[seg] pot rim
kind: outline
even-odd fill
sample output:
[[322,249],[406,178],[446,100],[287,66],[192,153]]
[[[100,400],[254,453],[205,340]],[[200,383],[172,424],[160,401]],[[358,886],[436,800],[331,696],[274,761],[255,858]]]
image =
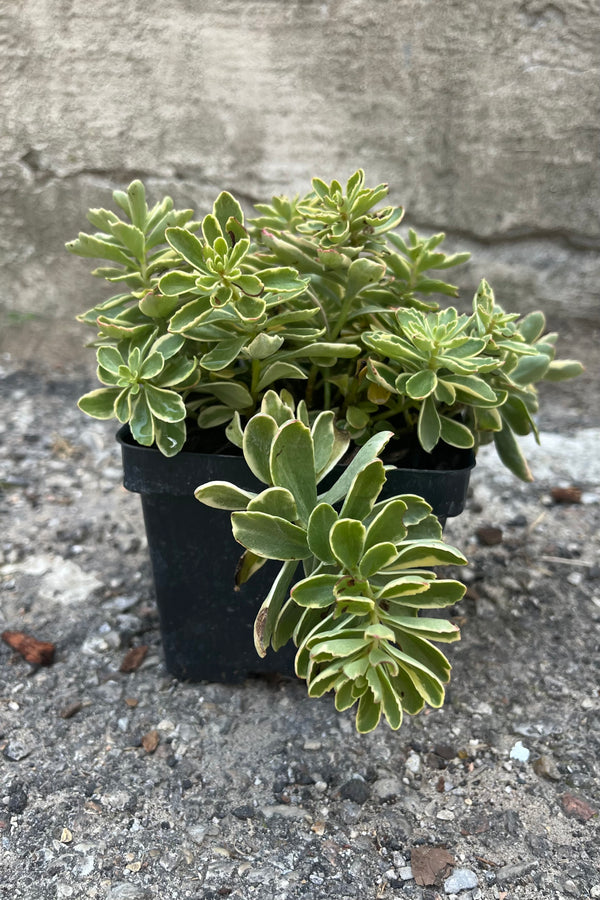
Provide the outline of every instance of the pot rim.
[[[172,457],[163,456],[155,445],[145,446],[137,443],[131,434],[128,424],[124,424],[116,431],[115,440],[123,447],[131,448],[134,452],[138,452],[160,456],[166,465],[179,458],[188,460],[206,458],[219,458],[235,460],[244,459],[241,454],[231,453],[219,451],[215,452],[191,451],[183,449]],[[396,469],[434,475],[451,472],[464,473],[473,469],[476,465],[476,455],[473,449],[463,448],[456,448],[464,450],[469,459],[468,465],[445,468],[427,468],[387,464]]]

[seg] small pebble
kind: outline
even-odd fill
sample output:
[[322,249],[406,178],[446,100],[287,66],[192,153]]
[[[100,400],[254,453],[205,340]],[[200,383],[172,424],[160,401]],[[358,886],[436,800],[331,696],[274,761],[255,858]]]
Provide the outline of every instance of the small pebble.
[[589,805],[586,801],[567,792],[561,798],[564,813],[567,817],[576,818],[583,822],[586,822],[596,815],[596,810]]
[[17,739],[9,741],[3,752],[6,759],[13,761],[21,761],[31,754],[34,748],[27,740],[22,740]]
[[453,811],[448,809],[441,809],[436,815],[436,819],[443,821],[452,821],[455,819],[455,815]]
[[522,514],[518,514],[505,523],[511,527],[526,527],[528,523],[527,517]]
[[554,761],[550,756],[543,755],[534,761],[533,766],[534,772],[538,775],[554,781],[559,781],[561,777],[560,773]]
[[529,759],[530,755],[529,749],[525,747],[521,741],[517,741],[513,747],[510,752],[510,758],[520,762],[526,763]]
[[457,750],[453,745],[447,744],[436,744],[434,748],[434,753],[441,758],[449,761],[455,758],[457,754]]
[[189,836],[194,843],[198,845],[202,844],[207,833],[207,827],[200,825],[195,825],[188,828],[187,832]]
[[497,883],[502,885],[510,883],[522,877],[530,872],[538,866],[538,860],[532,860],[527,862],[510,865],[506,865],[496,870]]
[[354,778],[344,784],[340,789],[340,795],[343,799],[347,799],[359,804],[364,804],[370,795],[370,788],[362,779]]
[[118,882],[112,886],[107,896],[107,900],[145,900],[146,894],[145,890],[140,886],[127,882]]
[[291,819],[295,818],[302,819],[310,819],[310,814],[305,810],[296,806],[281,804],[270,806],[265,806],[261,808],[262,814],[268,819],[274,816],[280,816],[283,818]]
[[76,700],[63,707],[59,712],[60,717],[64,719],[70,719],[75,715],[82,709],[82,705],[81,701]]
[[445,894],[459,893],[461,891],[473,889],[478,887],[478,882],[477,875],[471,870],[464,868],[456,868],[453,872],[450,877],[445,880],[444,885]]
[[9,789],[8,802],[7,804],[9,813],[14,814],[19,814],[23,812],[27,806],[28,800],[28,795],[24,786],[18,783],[14,783]]
[[484,546],[496,546],[502,543],[503,537],[502,529],[494,526],[482,526],[476,530],[476,535],[480,543]]
[[403,793],[403,787],[400,779],[393,777],[388,778],[381,778],[374,782],[373,787],[373,794],[382,801],[388,801],[397,797]]
[[257,814],[257,810],[251,805],[246,804],[234,808],[231,810],[232,816],[233,815],[237,818],[245,820],[250,818],[254,818]]
[[419,755],[415,753],[411,752],[406,760],[405,767],[411,774],[415,775],[419,773],[421,769],[421,761]]
[[590,492],[583,492],[581,498],[581,503],[585,505],[594,505],[600,503],[600,498],[598,494]]
[[577,504],[581,502],[582,494],[582,490],[573,486],[568,487],[556,487],[552,488],[551,493],[552,499],[559,504]]

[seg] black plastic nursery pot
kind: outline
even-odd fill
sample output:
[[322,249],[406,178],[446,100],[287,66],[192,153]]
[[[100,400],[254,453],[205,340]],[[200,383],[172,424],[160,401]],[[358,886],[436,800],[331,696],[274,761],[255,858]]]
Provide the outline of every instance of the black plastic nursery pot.
[[[194,490],[202,483],[213,480],[230,481],[249,490],[263,489],[248,468],[242,456],[183,451],[171,458],[164,457],[157,449],[138,446],[125,425],[116,435],[122,450],[125,489],[140,494],[153,573],[166,667],[171,674],[182,680],[236,683],[254,674],[276,673],[292,675],[295,649],[291,644],[275,654],[270,649],[262,660],[256,653],[253,640],[253,621],[281,564],[269,562],[238,590],[234,583],[235,570],[243,549],[231,536],[230,513],[206,507],[195,499]],[[397,469],[388,472],[383,496],[405,493],[418,494],[428,501],[443,524],[447,517],[459,515],[464,508],[474,457],[469,450],[462,457],[463,467],[451,470]]]

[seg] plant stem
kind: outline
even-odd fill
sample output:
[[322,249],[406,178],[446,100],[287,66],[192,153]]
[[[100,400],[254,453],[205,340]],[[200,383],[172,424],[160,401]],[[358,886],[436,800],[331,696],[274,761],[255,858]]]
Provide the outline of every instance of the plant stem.
[[305,397],[308,408],[311,409],[313,404],[313,398],[316,380],[320,369],[314,363],[311,367],[307,381]]
[[336,324],[331,333],[331,339],[336,340],[345,324],[352,305],[353,295],[346,295],[343,300],[339,316],[337,320]]
[[373,416],[372,418],[372,422],[384,421],[394,416],[403,411],[404,407],[402,403],[398,403],[393,407],[389,408],[385,411]]
[[319,308],[324,325],[326,329],[326,336],[328,340],[330,338],[329,327],[329,322],[324,308],[321,302],[314,292],[310,290],[307,290],[307,293],[310,298],[315,304]]
[[258,384],[260,379],[261,373],[261,361],[258,359],[252,359],[252,373],[250,393],[252,394],[253,399],[256,405],[258,394]]

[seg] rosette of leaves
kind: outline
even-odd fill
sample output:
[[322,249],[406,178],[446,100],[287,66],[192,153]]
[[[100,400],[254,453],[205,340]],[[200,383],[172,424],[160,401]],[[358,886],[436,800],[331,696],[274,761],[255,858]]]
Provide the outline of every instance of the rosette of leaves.
[[296,271],[286,267],[261,270],[260,277],[255,273],[250,248],[250,241],[245,231],[243,213],[239,204],[231,194],[222,191],[214,204],[213,212],[202,219],[202,239],[179,227],[166,229],[166,238],[171,246],[188,265],[186,269],[176,269],[164,275],[159,282],[160,292],[167,296],[185,297],[187,301],[172,324],[173,331],[186,332],[199,322],[205,321],[205,314],[212,310],[229,308],[242,323],[253,322],[263,317],[274,294],[278,297],[283,294],[296,296],[304,291],[305,281],[299,280]]
[[383,248],[385,244],[383,237],[386,233],[399,225],[403,217],[403,209],[392,206],[375,209],[376,205],[388,195],[388,184],[380,184],[373,188],[366,188],[364,170],[357,170],[347,181],[345,188],[335,179],[329,184],[319,178],[312,178],[312,191],[302,202],[297,204],[297,211],[304,217],[297,225],[297,231],[317,240],[323,250],[344,247],[358,250]]
[[465,406],[489,410],[501,406],[507,398],[506,390],[495,390],[485,376],[499,367],[499,360],[486,354],[489,336],[473,336],[470,329],[470,318],[450,307],[440,312],[426,314],[418,310],[398,310],[395,314],[396,331],[371,331],[362,336],[364,344],[377,355],[367,359],[366,379],[383,392],[380,396],[387,408],[382,418],[400,416],[411,425],[415,423],[420,444],[426,452],[431,452],[440,440],[460,448],[474,447],[475,437],[473,430],[458,417]]
[[[302,401],[296,409],[289,393],[266,392],[261,408],[242,431],[238,418],[230,429],[230,437],[241,446],[250,469],[265,486],[261,492],[249,492],[227,482],[210,482],[197,488],[196,498],[209,506],[231,510],[234,538],[246,549],[240,569],[248,576],[268,558],[282,561],[281,568],[255,622],[255,647],[262,656],[270,644],[276,650],[292,639],[297,647],[296,673],[307,681],[309,696],[320,696],[333,689],[339,711],[357,704],[356,723],[359,732],[373,731],[383,715],[392,729],[400,727],[404,711],[415,715],[426,704],[441,707],[451,668],[446,656],[432,643],[458,640],[458,628],[448,619],[418,613],[455,604],[464,594],[464,586],[455,580],[437,579],[431,566],[466,563],[463,554],[443,541],[441,527],[427,503],[415,495],[380,498],[387,477],[379,454],[391,436],[391,431],[374,436],[362,447],[332,485],[320,490],[320,483],[347,451],[348,437],[335,429],[332,412],[324,411],[311,420]],[[295,581],[301,563],[304,577]]]
[[578,376],[584,370],[580,362],[571,359],[555,360],[557,333],[545,333],[546,321],[542,311],[534,311],[521,318],[518,314],[507,314],[496,301],[492,287],[483,279],[473,301],[473,314],[468,324],[471,334],[487,339],[486,353],[496,358],[498,364],[488,377],[490,387],[506,398],[499,407],[485,409],[473,407],[465,409],[465,417],[480,444],[493,439],[500,459],[515,475],[530,482],[533,478],[517,438],[532,432],[539,443],[538,430],[533,416],[538,411],[538,394],[536,385],[543,380],[557,382]]
[[[399,305],[428,309],[437,308],[437,304],[420,296],[435,293],[457,296],[457,288],[440,279],[433,279],[427,274],[429,270],[451,268],[469,259],[468,252],[448,256],[437,249],[445,237],[442,233],[423,240],[410,228],[408,243],[392,232],[402,221],[404,209],[391,205],[380,208],[376,205],[388,195],[388,184],[380,184],[373,188],[366,187],[364,170],[358,169],[348,180],[345,187],[335,179],[329,184],[318,178],[312,180],[312,190],[301,198],[274,197],[271,204],[259,204],[255,207],[261,215],[250,222],[258,247],[264,250],[267,263],[289,264],[311,279],[312,294],[318,301],[327,324],[327,333],[337,337],[345,326],[358,317],[382,312]],[[360,323],[355,323],[354,331],[361,331]]]
[[545,379],[556,381],[574,377],[584,370],[576,360],[554,360],[557,334],[544,334],[545,318],[541,312],[533,312],[520,319],[519,314],[507,314],[496,301],[492,290],[484,279],[474,296],[472,316],[460,315],[452,306],[438,313],[399,309],[387,331],[369,331],[363,335],[363,343],[376,355],[370,355],[366,363],[367,399],[382,406],[379,415],[372,413],[371,421],[377,423],[400,422],[399,429],[416,427],[419,442],[426,452],[431,452],[440,441],[461,448],[477,447],[492,440],[503,463],[522,480],[532,480],[532,476],[516,436],[532,433],[539,438],[533,416],[538,408],[537,382]]
[[128,291],[119,293],[100,303],[78,316],[78,320],[99,329],[102,343],[147,333],[154,327],[154,320],[167,317],[172,310],[169,302],[161,302],[154,292],[160,274],[180,259],[166,243],[165,230],[172,226],[194,230],[199,224],[192,221],[193,209],[174,210],[172,200],[168,195],[150,209],[147,204],[145,188],[141,180],[131,182],[126,192],[118,190],[113,192],[113,199],[126,218],[106,209],[90,209],[86,217],[99,231],[92,234],[81,232],[75,240],[66,244],[68,251],[83,257],[101,259],[110,264],[93,269],[92,274],[111,283],[123,283]]
[[197,359],[179,354],[185,341],[178,335],[166,334],[155,340],[153,333],[143,342],[120,342],[117,346],[105,345],[97,350],[98,363],[97,376],[104,387],[91,391],[80,398],[78,405],[86,414],[99,419],[117,418],[121,423],[129,423],[132,435],[139,444],[150,447],[154,442],[164,455],[172,456],[181,450],[186,436],[185,420],[187,412],[181,393],[194,386],[197,380]]
[[245,231],[242,208],[230,194],[222,193],[214,204],[213,213],[202,220],[202,239],[181,228],[167,228],[166,239],[187,265],[167,273],[159,280],[158,287],[163,296],[177,298],[178,310],[169,321],[169,330],[196,343],[199,364],[204,376],[196,391],[208,395],[187,406],[198,413],[200,427],[209,427],[229,422],[236,410],[251,413],[267,387],[277,381],[307,378],[310,366],[332,366],[339,360],[354,357],[361,351],[358,345],[324,340],[325,327],[317,322],[319,309],[306,294],[307,279],[301,278],[296,270],[286,265],[265,266],[261,257],[254,252]]

